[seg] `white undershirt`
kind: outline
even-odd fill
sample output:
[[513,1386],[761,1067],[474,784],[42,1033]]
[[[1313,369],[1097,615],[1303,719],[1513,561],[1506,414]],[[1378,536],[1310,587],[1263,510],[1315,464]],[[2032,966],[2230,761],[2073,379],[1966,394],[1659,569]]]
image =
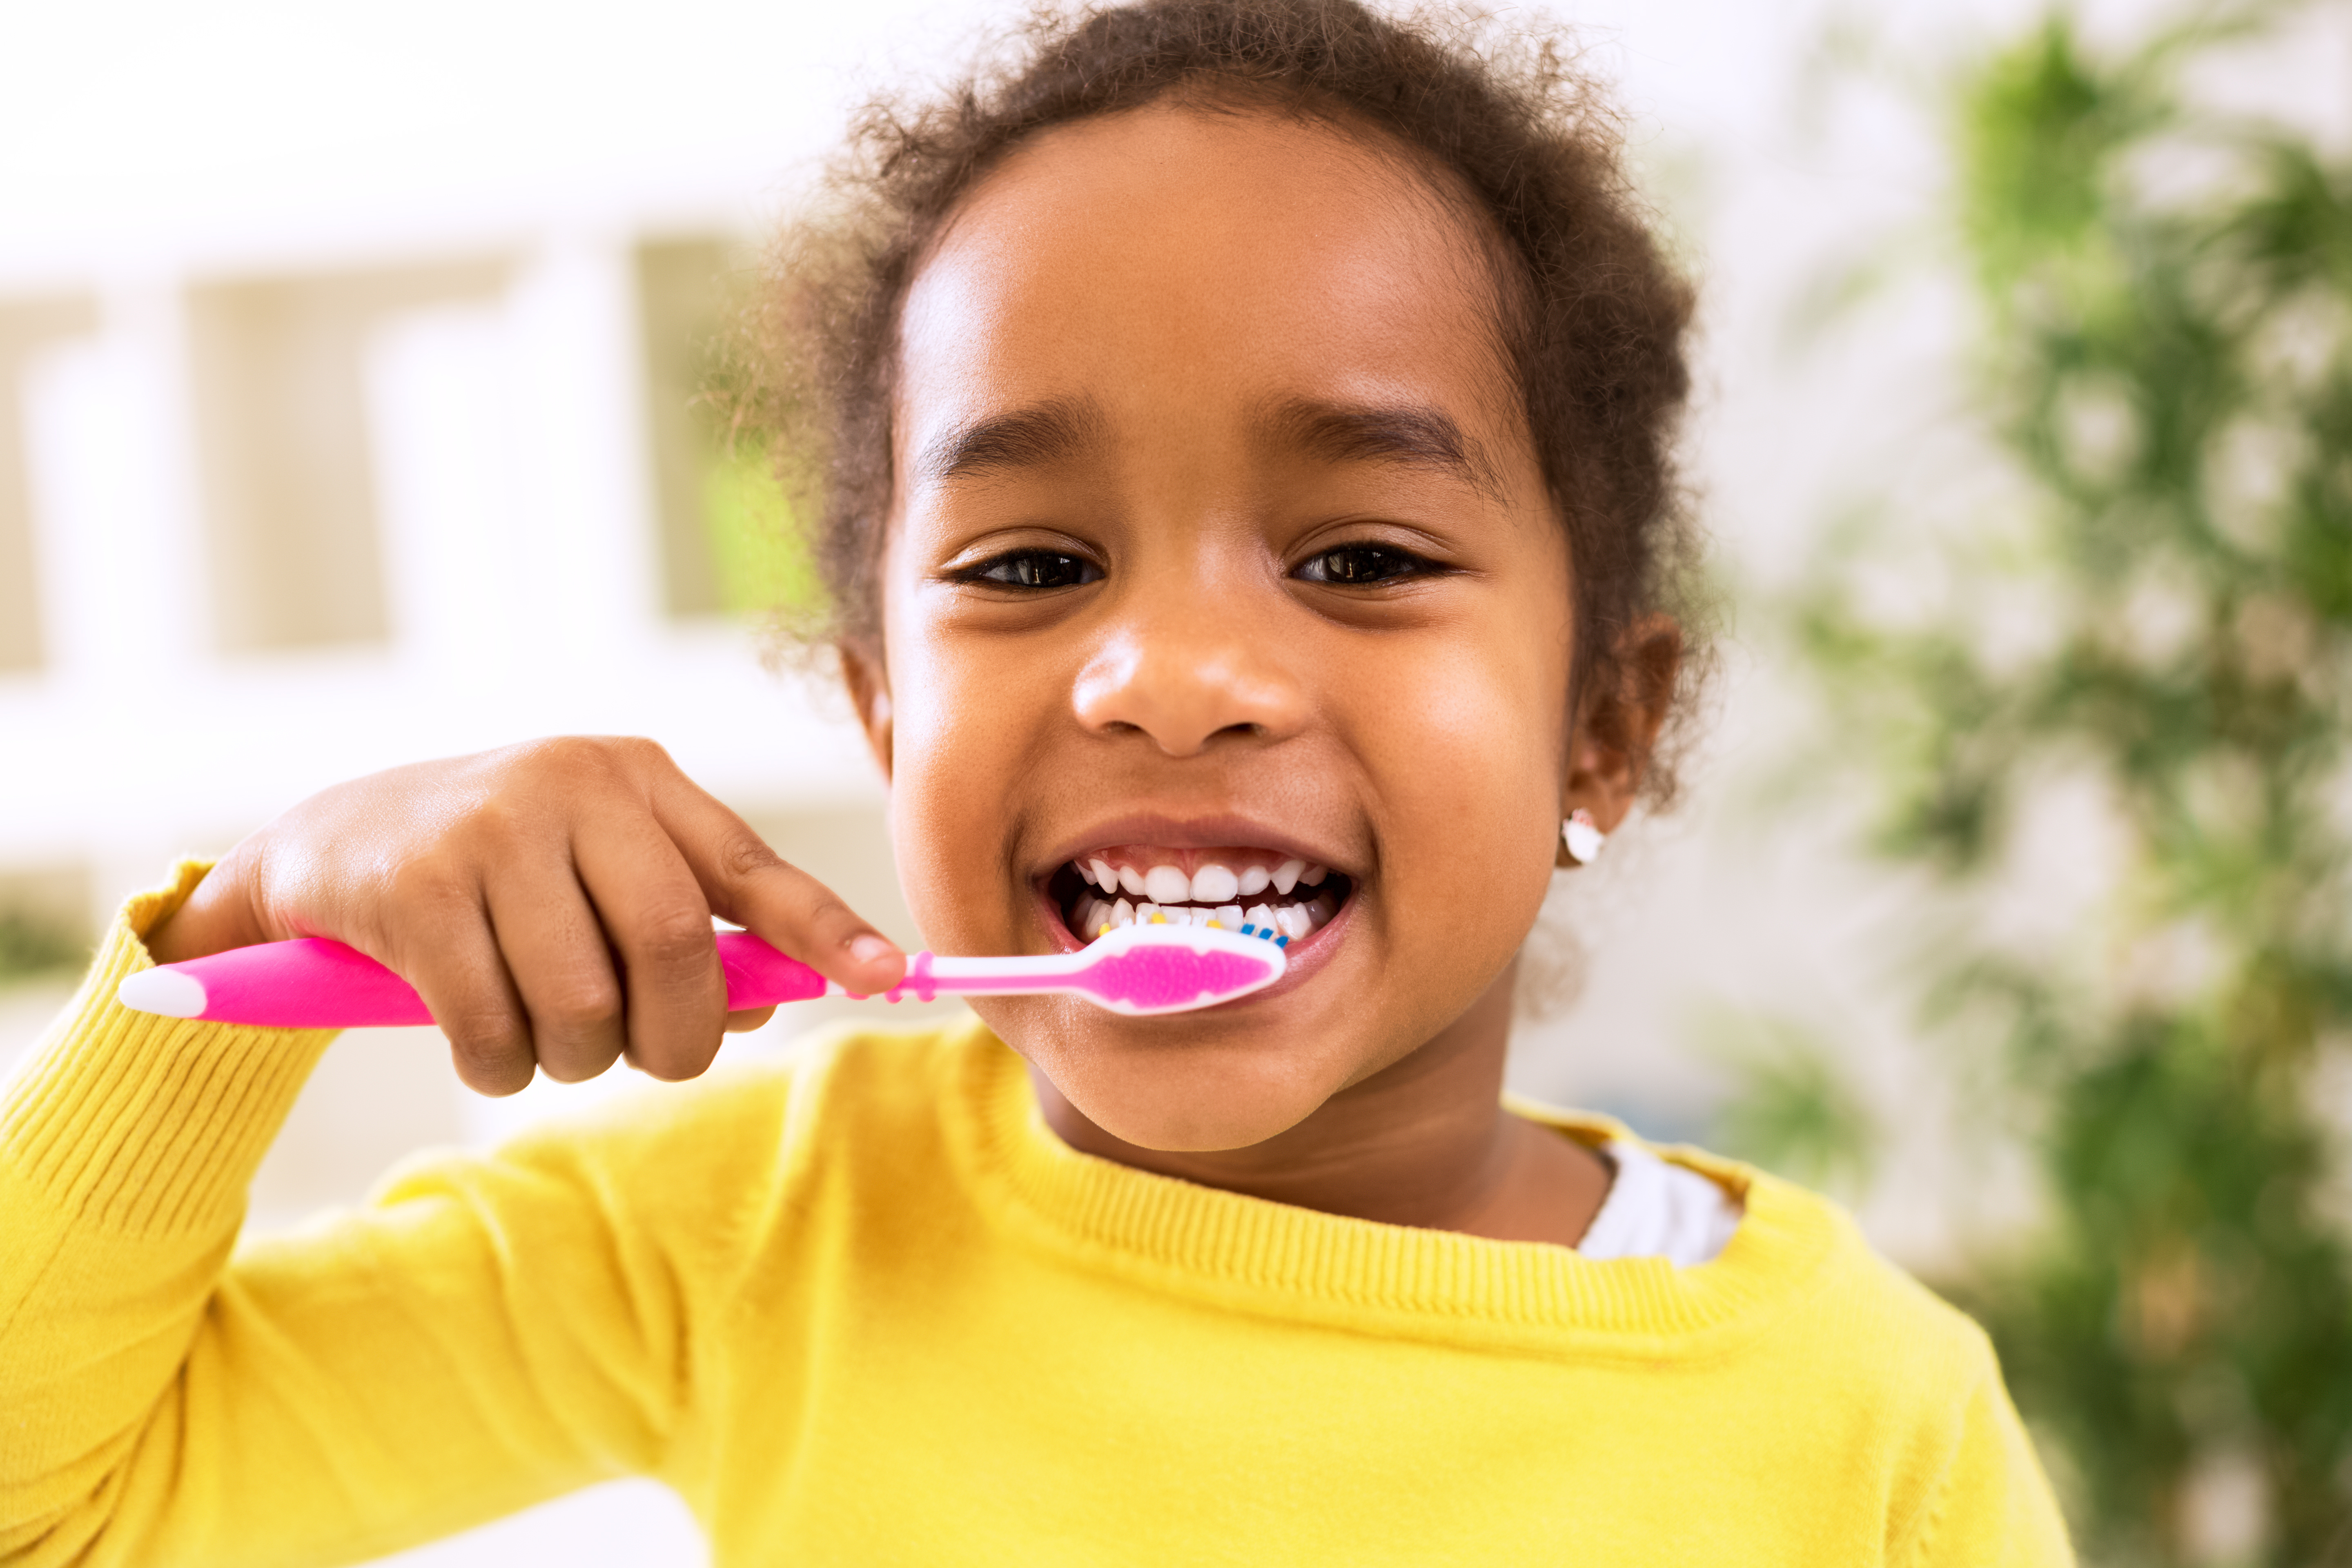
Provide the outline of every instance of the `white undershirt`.
[[1591,1261],[1657,1257],[1681,1268],[1712,1261],[1729,1242],[1743,1215],[1739,1203],[1713,1181],[1687,1168],[1669,1163],[1638,1144],[1612,1140],[1599,1151],[1615,1166],[1610,1190],[1576,1250]]

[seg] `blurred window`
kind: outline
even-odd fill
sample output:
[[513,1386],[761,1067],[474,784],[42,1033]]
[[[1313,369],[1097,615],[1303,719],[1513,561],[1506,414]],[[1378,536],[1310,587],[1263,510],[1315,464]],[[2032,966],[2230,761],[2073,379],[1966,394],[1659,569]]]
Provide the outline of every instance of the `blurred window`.
[[[87,865],[67,864],[0,869],[0,991],[25,979],[41,976],[70,976],[88,963],[91,935],[89,918],[91,878]],[[0,1066],[5,1066],[9,1041],[0,1040]]]
[[637,280],[665,608],[673,618],[809,610],[820,596],[812,563],[776,474],[777,455],[759,428],[736,426],[730,397],[746,395],[740,361],[730,360],[725,337],[753,272],[740,244],[704,237],[646,242],[637,249]]
[[638,247],[636,265],[666,611],[675,617],[716,615],[728,608],[709,521],[710,471],[719,439],[698,398],[723,317],[730,247],[716,239],[696,238],[646,243]]
[[509,273],[505,262],[483,261],[343,274],[220,283],[194,288],[189,300],[189,349],[216,631],[223,652],[247,652],[388,640],[390,627],[368,428],[362,360],[371,336],[385,319],[404,311],[500,295]]
[[44,658],[31,480],[26,447],[23,386],[30,361],[60,341],[92,334],[98,327],[95,305],[85,298],[0,302],[0,673],[38,668]]

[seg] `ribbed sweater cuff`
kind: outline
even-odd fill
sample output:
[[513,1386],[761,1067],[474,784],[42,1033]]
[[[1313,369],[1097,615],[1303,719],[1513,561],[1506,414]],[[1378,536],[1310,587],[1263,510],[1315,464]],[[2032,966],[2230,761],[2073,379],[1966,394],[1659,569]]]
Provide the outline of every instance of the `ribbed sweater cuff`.
[[113,922],[78,994],[0,1100],[0,1162],[17,1184],[43,1194],[78,1222],[142,1236],[185,1234],[236,1226],[250,1179],[333,1031],[257,1028],[168,1018],[126,1010],[114,998],[123,977],[153,965],[142,939],[180,905],[209,869],[208,862],[186,861],[178,866],[171,885],[130,899]]

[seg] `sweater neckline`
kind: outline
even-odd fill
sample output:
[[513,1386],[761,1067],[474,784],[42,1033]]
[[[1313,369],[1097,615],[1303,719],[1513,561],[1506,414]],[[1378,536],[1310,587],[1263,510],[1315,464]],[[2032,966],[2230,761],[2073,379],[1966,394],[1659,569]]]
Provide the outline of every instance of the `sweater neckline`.
[[[1037,1247],[1150,1288],[1281,1319],[1318,1321],[1364,1331],[1525,1351],[1654,1357],[1708,1353],[1751,1336],[1808,1294],[1834,1253],[1862,1245],[1848,1221],[1828,1203],[1748,1166],[1682,1147],[1655,1148],[1658,1156],[1721,1183],[1743,1200],[1746,1213],[1731,1241],[1713,1262],[1682,1268],[1656,1257],[1595,1261],[1555,1244],[1504,1241],[1326,1214],[1141,1171],[1071,1148],[1045,1123],[1022,1058],[977,1021],[954,1042],[956,1142],[970,1176],[1007,1224]],[[1634,1136],[1608,1117],[1557,1110],[1507,1096],[1511,1110],[1593,1145]]]

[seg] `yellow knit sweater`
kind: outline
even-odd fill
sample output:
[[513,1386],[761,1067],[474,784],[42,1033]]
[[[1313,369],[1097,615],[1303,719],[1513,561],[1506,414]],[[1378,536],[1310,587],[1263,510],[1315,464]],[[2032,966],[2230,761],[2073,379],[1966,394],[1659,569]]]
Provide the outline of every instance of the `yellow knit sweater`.
[[[441,1157],[399,1172],[367,1207],[292,1237],[235,1246],[247,1182],[328,1037],[147,1018],[111,1004],[120,978],[149,963],[137,937],[194,882],[192,867],[174,889],[131,902],[76,1004],[0,1105],[0,1562],[257,1567],[352,1561],[443,1534],[608,1476],[658,1476],[698,1511],[720,1564],[1497,1563],[1690,1564],[2062,1563],[2070,1558],[2049,1494],[1979,1332],[1869,1252],[1836,1210],[1753,1170],[1678,1151],[1668,1155],[1742,1192],[1747,1217],[1717,1262],[1690,1269],[1333,1217],[1149,1175],[1070,1151],[1041,1123],[1019,1059],[982,1029],[833,1038],[784,1069],[722,1070],[690,1087],[652,1088],[594,1122],[527,1137],[489,1158]],[[1550,1118],[1577,1139],[1624,1135],[1597,1118]]]

